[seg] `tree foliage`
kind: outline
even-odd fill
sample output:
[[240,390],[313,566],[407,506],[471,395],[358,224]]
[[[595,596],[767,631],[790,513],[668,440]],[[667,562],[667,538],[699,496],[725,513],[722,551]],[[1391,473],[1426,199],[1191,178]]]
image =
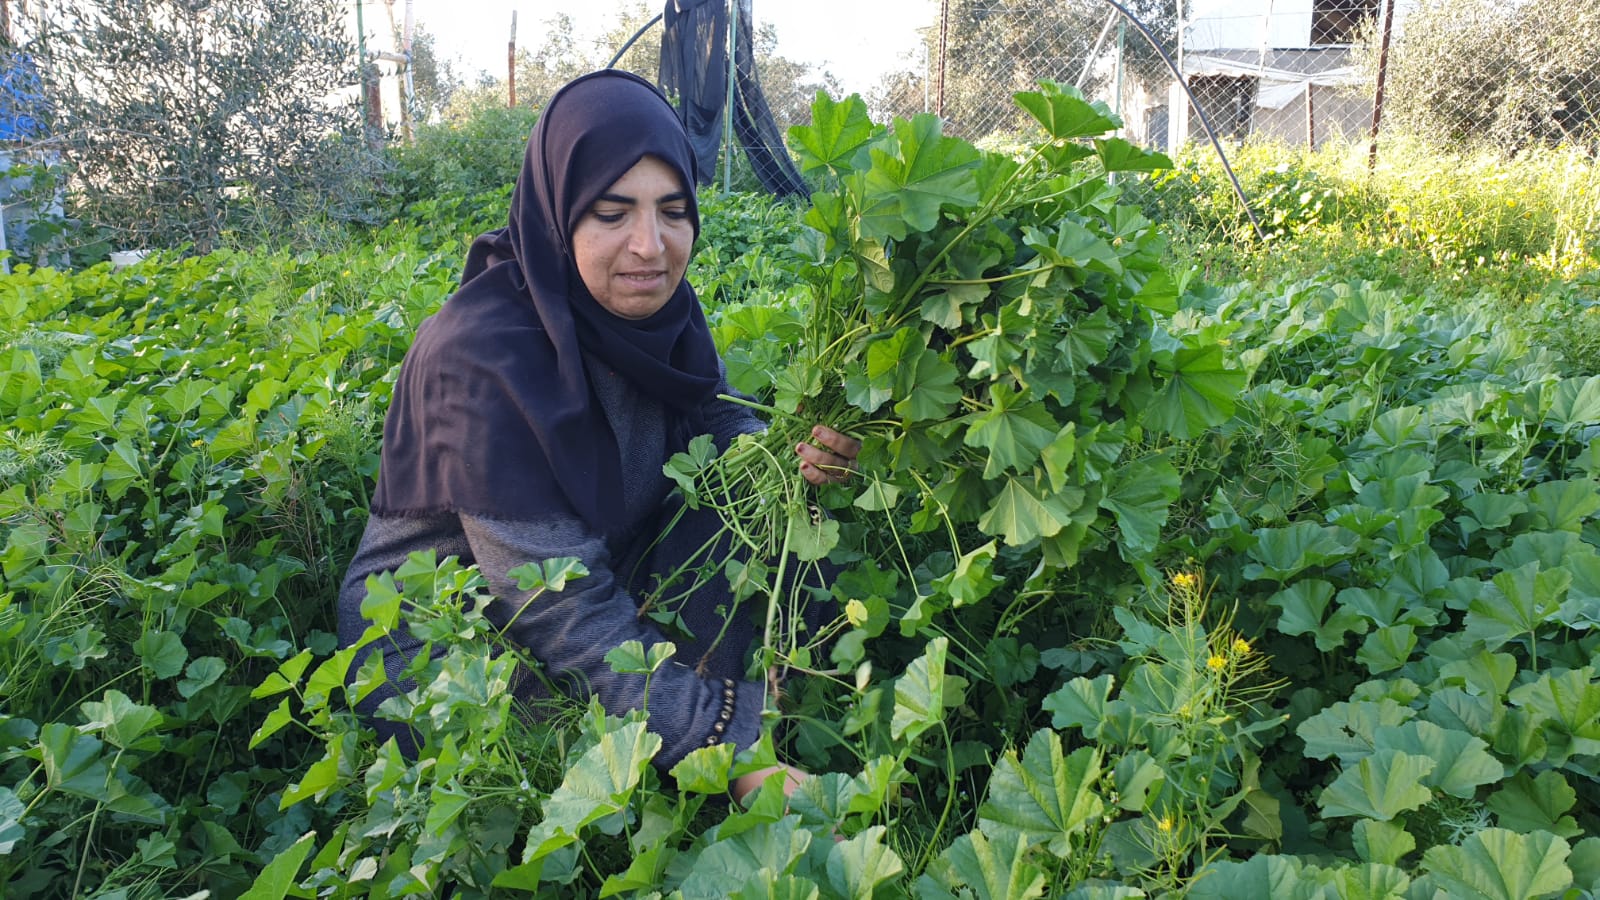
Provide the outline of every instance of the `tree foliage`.
[[[1527,0],[1511,3],[1495,0],[1422,0],[1394,33],[1386,77],[1385,124],[1417,135],[1443,140],[1456,145],[1486,145],[1511,151],[1534,143],[1593,142],[1600,132],[1600,5],[1552,0]],[[1370,84],[1377,72],[1378,41],[1368,39],[1359,55]]]
[[355,54],[345,30],[345,5],[337,0],[282,0],[268,5],[250,0],[101,0],[52,8],[35,43],[55,113],[51,129],[65,140],[74,215],[122,245],[152,247],[191,243],[202,252],[218,245],[228,230],[250,223],[271,228],[311,209],[337,220],[363,216],[375,156],[360,141],[360,115],[352,95],[338,93],[354,84]]

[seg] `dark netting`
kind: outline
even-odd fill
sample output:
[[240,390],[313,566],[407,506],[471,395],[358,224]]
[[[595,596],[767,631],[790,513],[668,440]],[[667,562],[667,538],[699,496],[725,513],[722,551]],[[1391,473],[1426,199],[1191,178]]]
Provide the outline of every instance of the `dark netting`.
[[[727,96],[726,36],[728,23],[728,5],[714,0],[669,0],[664,11],[660,83],[674,100],[694,146],[703,185],[713,182],[718,148],[723,134],[722,114]],[[789,156],[755,73],[751,0],[740,0],[739,25],[735,50],[736,72],[733,117],[734,131],[764,189],[778,196],[805,195],[809,192]]]
[[710,185],[714,179],[719,148],[723,133],[723,110],[727,93],[726,38],[726,15],[722,3],[704,0],[669,0],[664,11],[659,84],[674,101],[691,140],[698,165],[698,177],[701,185]]

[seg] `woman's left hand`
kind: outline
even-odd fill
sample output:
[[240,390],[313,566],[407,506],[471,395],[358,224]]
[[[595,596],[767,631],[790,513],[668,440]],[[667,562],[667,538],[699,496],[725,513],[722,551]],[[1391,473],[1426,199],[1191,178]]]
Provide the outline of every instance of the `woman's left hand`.
[[796,447],[801,475],[808,482],[815,485],[844,482],[855,469],[855,461],[862,443],[820,423],[812,429],[811,442],[801,442]]

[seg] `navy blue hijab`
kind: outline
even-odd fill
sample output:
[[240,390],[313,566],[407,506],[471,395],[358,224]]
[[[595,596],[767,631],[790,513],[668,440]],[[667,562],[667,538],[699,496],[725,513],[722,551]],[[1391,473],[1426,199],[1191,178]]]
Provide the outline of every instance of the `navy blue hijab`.
[[624,71],[601,70],[571,81],[549,100],[533,132],[512,197],[508,228],[479,236],[469,250],[461,286],[436,314],[422,323],[402,365],[385,422],[380,474],[371,505],[375,514],[413,516],[458,512],[520,522],[573,513],[604,534],[624,527],[619,446],[587,378],[586,353],[675,413],[674,444],[700,429],[702,410],[720,384],[718,357],[697,298],[685,280],[662,309],[642,320],[627,320],[608,312],[591,296],[578,274],[571,247],[572,231],[599,196],[646,155],[660,159],[677,173],[689,195],[689,212],[698,238],[700,221],[692,193],[696,172],[693,149],[670,103],[647,81]]

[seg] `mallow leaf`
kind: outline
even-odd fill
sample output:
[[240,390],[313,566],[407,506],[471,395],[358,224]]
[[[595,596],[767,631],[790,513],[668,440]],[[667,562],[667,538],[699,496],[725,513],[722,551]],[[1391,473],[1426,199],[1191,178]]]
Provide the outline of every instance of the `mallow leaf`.
[[1565,862],[1571,850],[1566,841],[1550,833],[1540,832],[1524,835],[1500,828],[1490,828],[1470,835],[1458,846],[1435,846],[1424,852],[1423,865],[1453,900],[1524,900],[1558,893],[1571,885],[1574,875]]

